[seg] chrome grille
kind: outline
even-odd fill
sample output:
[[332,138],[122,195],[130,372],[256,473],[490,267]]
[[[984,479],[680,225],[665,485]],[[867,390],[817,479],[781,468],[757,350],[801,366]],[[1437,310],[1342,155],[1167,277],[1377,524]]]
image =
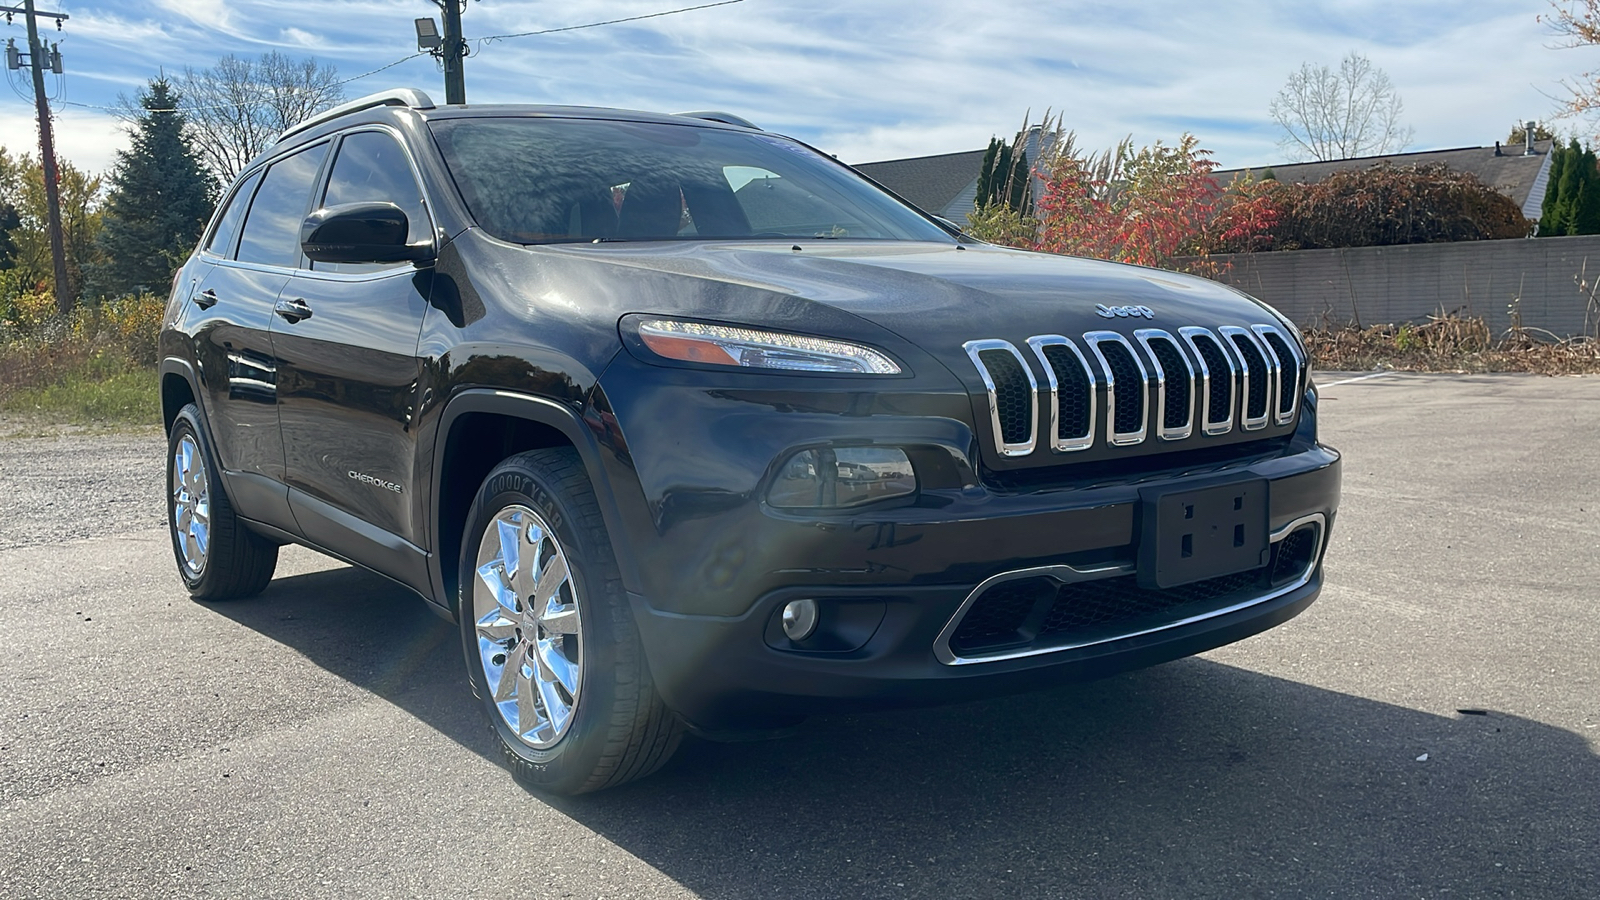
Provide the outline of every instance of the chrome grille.
[[1198,327],[1183,327],[1178,330],[1189,346],[1199,364],[1199,389],[1202,399],[1202,431],[1208,435],[1224,434],[1232,430],[1234,420],[1235,390],[1238,368],[1215,335],[1209,329]]
[[963,347],[981,375],[988,391],[991,423],[1001,454],[1007,456],[1021,456],[1032,452],[1036,444],[1037,424],[1037,385],[1031,370],[1014,346],[1003,340],[968,341]]
[[1082,353],[1067,337],[1059,335],[1045,335],[1029,338],[1028,344],[1041,363],[1046,376],[1049,392],[1046,421],[1052,449],[1059,453],[1088,449],[1094,445],[1096,402],[1096,377]]
[[1251,328],[1263,342],[1275,361],[1278,373],[1276,384],[1277,390],[1277,400],[1274,413],[1274,424],[1284,425],[1293,420],[1299,400],[1304,367],[1303,362],[1291,343],[1287,341],[1276,327],[1267,325],[1256,325]]
[[1273,401],[1273,383],[1276,378],[1276,372],[1253,332],[1247,329],[1235,326],[1225,326],[1219,330],[1232,344],[1243,370],[1241,392],[1243,396],[1242,425],[1245,430],[1256,430],[1266,427],[1270,418]]
[[1157,405],[1155,416],[1158,437],[1163,440],[1179,440],[1191,436],[1193,424],[1193,395],[1194,369],[1178,347],[1171,335],[1164,331],[1153,329],[1135,331],[1135,338],[1142,344],[1154,363]]
[[1084,338],[1099,361],[1106,378],[1107,433],[1109,443],[1116,447],[1141,443],[1147,435],[1146,388],[1148,377],[1146,369],[1125,337],[1115,332],[1097,331],[1085,334]]
[[1294,422],[1307,379],[1308,363],[1297,342],[1276,325],[1255,324],[1247,326],[1182,327],[1174,334],[1158,329],[1135,330],[1133,340],[1113,331],[1090,331],[1081,336],[1083,350],[1072,338],[1052,333],[1027,339],[1032,361],[1012,343],[998,339],[971,341],[963,346],[986,386],[990,427],[1001,456],[1018,457],[1032,454],[1041,443],[1057,454],[1094,448],[1103,423],[1106,446],[1123,447],[1143,443],[1153,431],[1160,441],[1182,441],[1199,433],[1208,436],[1229,434],[1236,425],[1249,432]]

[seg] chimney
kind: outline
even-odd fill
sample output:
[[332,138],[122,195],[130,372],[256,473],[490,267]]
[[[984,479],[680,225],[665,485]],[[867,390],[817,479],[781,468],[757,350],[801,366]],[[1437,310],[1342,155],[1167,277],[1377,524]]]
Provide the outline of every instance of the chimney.
[[1527,121],[1525,129],[1525,156],[1531,156],[1535,154],[1534,147],[1534,138],[1536,123],[1535,121]]
[[1497,140],[1495,143],[1495,148],[1494,155],[1497,157],[1503,156],[1502,151],[1501,143]]

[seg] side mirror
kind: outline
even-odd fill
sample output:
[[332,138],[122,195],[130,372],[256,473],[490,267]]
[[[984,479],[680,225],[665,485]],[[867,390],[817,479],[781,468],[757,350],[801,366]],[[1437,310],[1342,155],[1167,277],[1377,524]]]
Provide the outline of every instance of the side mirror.
[[430,242],[406,243],[409,225],[405,212],[391,202],[364,202],[317,209],[304,220],[301,230],[301,246],[306,256],[315,262],[358,263],[424,261],[432,258],[433,248]]

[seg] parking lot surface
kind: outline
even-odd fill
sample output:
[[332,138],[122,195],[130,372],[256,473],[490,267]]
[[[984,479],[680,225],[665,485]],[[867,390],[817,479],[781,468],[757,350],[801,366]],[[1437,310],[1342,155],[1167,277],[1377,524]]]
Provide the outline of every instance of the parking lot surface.
[[182,593],[162,525],[162,440],[156,436],[0,440],[0,897],[496,897],[648,898],[1467,897],[1596,898],[1600,887],[1600,378],[1396,375],[1359,381],[1323,374],[1323,437],[1346,454],[1344,499],[1327,559],[1328,589],[1307,613],[1275,630],[1199,657],[1086,685],[929,710],[815,719],[784,741],[734,745],[691,742],[662,774],[611,792],[552,803],[523,792],[503,771],[465,680],[455,630],[384,580],[301,549],[286,547],[275,583],[257,600],[203,607]]

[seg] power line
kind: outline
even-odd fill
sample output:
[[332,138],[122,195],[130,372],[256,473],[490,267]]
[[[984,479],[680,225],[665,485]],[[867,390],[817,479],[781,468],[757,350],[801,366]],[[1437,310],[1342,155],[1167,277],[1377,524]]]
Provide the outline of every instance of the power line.
[[[161,113],[188,112],[219,109],[235,109],[246,104],[271,100],[278,92],[267,92],[253,98],[241,98],[236,102],[221,104],[198,106],[188,105],[172,108],[162,108],[148,109],[143,107],[123,106],[107,106],[68,101],[61,101],[65,104],[84,108],[123,113],[127,112],[138,113],[146,112]],[[329,87],[338,87],[376,74],[427,54],[418,52],[359,75],[333,82]]]
[[478,44],[480,50],[485,43],[512,38],[530,36],[536,36],[631,22],[740,3],[745,0],[722,0],[717,2],[647,14],[580,25],[509,34],[495,35],[471,39]]
[[[745,0],[721,0],[717,2],[598,22],[518,33],[494,35],[470,39],[481,49],[484,44],[513,38],[551,34],[644,20],[745,2]],[[76,107],[121,113],[171,113],[234,108],[253,102],[261,102],[272,98],[274,93],[265,93],[256,98],[241,98],[238,102],[205,106],[183,106],[172,108],[147,109],[124,106],[107,106],[64,100],[59,102]],[[414,53],[369,71],[335,82],[332,86],[342,86],[377,74],[430,53],[424,51]]]

